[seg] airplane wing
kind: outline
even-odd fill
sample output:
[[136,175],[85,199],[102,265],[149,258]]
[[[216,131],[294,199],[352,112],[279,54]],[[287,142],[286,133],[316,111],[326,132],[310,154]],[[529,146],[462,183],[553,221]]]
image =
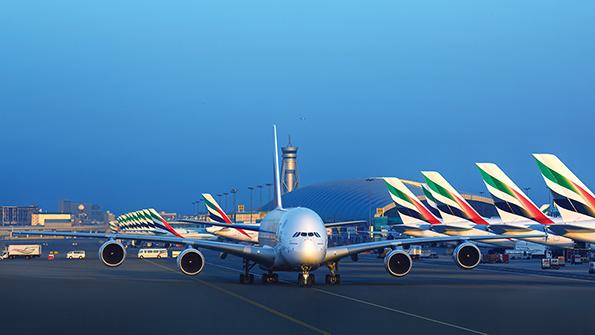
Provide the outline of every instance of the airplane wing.
[[[179,222],[183,222],[201,224],[221,227],[239,229],[253,231],[260,231],[260,224],[256,223],[255,224],[233,223],[225,223],[209,221],[194,220],[188,219],[180,219]],[[273,233],[275,232],[265,231],[269,233]]]
[[326,257],[324,262],[332,262],[351,255],[380,248],[395,247],[399,247],[404,245],[430,243],[441,242],[466,241],[496,239],[540,237],[544,235],[531,234],[511,236],[507,235],[483,236],[452,236],[438,237],[416,238],[411,238],[370,242],[347,245],[331,247],[327,249]]
[[135,240],[153,242],[164,242],[168,243],[189,245],[197,248],[201,248],[224,252],[241,257],[244,257],[262,264],[272,264],[274,261],[274,252],[272,248],[268,247],[255,246],[217,241],[199,240],[176,237],[171,235],[167,236],[148,235],[138,234],[102,233],[63,232],[25,231],[21,232],[13,232],[13,235],[57,236],[104,239]]
[[366,223],[368,222],[364,220],[358,220],[356,221],[348,221],[338,222],[324,223],[325,227],[328,228],[338,227],[346,225],[354,225]]

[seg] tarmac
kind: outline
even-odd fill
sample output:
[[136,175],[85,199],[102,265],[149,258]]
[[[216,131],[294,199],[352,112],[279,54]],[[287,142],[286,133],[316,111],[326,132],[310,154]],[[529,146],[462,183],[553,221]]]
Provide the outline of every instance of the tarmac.
[[[404,278],[394,278],[387,274],[381,259],[371,255],[362,255],[357,263],[347,259],[339,265],[343,284],[336,286],[323,285],[326,268],[315,271],[317,283],[313,288],[297,288],[295,273],[280,273],[281,282],[273,285],[262,284],[258,279],[254,285],[239,284],[240,259],[230,255],[222,261],[215,252],[205,251],[207,263],[202,273],[193,277],[185,276],[177,270],[175,259],[141,260],[136,258],[136,250],[131,249],[126,262],[118,268],[109,268],[101,264],[96,254],[101,242],[77,240],[78,245],[72,247],[71,240],[49,241],[43,252],[62,250],[54,261],[48,261],[46,257],[32,260],[8,260],[0,262],[0,332],[17,334],[283,334],[464,334],[595,334],[595,275],[587,274],[587,265],[568,265],[562,270],[539,270],[538,260],[514,261],[506,265],[484,265],[472,270],[461,270],[448,258],[416,261],[412,272]],[[87,250],[86,260],[64,260],[65,250]],[[254,274],[262,273],[255,267]]]

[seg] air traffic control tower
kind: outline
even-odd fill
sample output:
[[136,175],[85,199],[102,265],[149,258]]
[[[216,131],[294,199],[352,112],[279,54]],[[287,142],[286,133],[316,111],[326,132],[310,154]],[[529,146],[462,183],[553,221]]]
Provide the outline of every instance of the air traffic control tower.
[[281,177],[282,183],[282,193],[287,193],[291,192],[295,190],[299,187],[299,180],[297,168],[297,155],[298,147],[293,146],[291,142],[291,137],[289,137],[289,142],[287,146],[282,148],[282,173]]

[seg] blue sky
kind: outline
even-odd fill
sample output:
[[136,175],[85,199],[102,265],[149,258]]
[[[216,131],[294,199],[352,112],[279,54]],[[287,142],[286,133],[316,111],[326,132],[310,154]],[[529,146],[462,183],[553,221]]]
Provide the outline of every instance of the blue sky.
[[586,1],[307,1],[41,1],[0,3],[0,139],[2,146],[0,204],[38,204],[52,211],[61,198],[94,202],[117,212],[149,206],[171,211],[190,212],[200,192],[222,192],[236,186],[245,199],[248,186],[271,181],[271,124],[278,123],[282,144],[289,133],[300,148],[299,166],[303,185],[333,179],[388,175],[420,180],[419,169],[440,170],[454,186],[465,192],[485,191],[473,162],[496,161],[520,186],[529,186],[536,202],[547,201],[547,192],[529,153],[556,152],[585,183],[595,189],[592,130],[595,123],[595,3]]

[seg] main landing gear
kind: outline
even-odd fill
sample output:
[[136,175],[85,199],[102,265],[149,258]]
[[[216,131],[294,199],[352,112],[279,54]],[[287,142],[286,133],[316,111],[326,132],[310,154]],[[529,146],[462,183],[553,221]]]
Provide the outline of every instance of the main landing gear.
[[314,275],[310,273],[310,267],[308,266],[302,266],[301,268],[302,272],[298,274],[298,286],[301,287],[311,287],[315,282],[315,277]]
[[244,257],[243,262],[243,272],[240,276],[240,283],[245,284],[253,284],[254,282],[254,278],[255,278],[253,274],[250,274],[250,270],[257,264],[255,263],[250,264],[250,261]]
[[338,268],[338,263],[336,262],[332,262],[327,264],[328,270],[329,268],[330,274],[325,275],[325,283],[329,285],[339,285],[341,280],[340,281],[340,276],[337,272]]

